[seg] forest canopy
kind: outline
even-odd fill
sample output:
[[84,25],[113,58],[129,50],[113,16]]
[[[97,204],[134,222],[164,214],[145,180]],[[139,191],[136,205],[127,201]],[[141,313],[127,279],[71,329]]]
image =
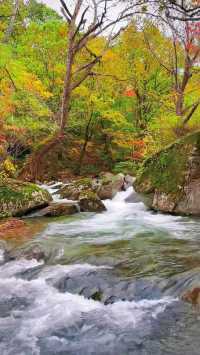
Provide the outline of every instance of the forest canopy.
[[117,171],[121,169],[134,170],[147,157],[173,142],[182,136],[199,129],[200,99],[199,94],[200,72],[199,62],[200,50],[200,37],[199,6],[198,2],[163,1],[113,1],[72,1],[69,7],[65,1],[58,1],[62,9],[61,14],[35,0],[23,1],[2,0],[0,5],[0,168],[10,175],[20,176],[32,180],[46,178],[53,178],[67,170],[71,174],[95,174],[102,170]]

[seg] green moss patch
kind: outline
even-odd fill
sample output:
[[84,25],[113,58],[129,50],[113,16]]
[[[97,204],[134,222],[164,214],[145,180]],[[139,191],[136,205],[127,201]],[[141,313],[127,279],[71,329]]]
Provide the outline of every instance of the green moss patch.
[[184,184],[188,168],[188,161],[194,147],[200,150],[200,131],[195,133],[187,136],[177,141],[173,144],[167,147],[158,153],[147,159],[144,163],[139,173],[135,184],[137,191],[144,193],[148,193],[152,192],[156,189],[162,192],[175,195],[180,192]]
[[35,208],[35,207],[47,204],[51,199],[51,197],[48,192],[38,187],[37,185],[10,179],[5,180],[7,181],[0,181],[0,217],[14,216],[21,215],[27,211]]

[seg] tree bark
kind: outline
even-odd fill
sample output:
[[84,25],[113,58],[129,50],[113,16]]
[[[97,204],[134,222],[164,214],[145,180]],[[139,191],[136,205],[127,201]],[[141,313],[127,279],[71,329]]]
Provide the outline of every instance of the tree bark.
[[81,150],[80,156],[77,169],[76,170],[76,174],[79,175],[81,174],[82,165],[84,160],[85,155],[87,148],[87,146],[92,137],[92,132],[90,132],[90,129],[92,121],[93,113],[91,113],[91,115],[86,127],[85,131],[84,142],[83,146]]
[[179,90],[180,91],[177,91],[176,109],[176,115],[181,117],[182,115],[183,117],[183,113],[184,97],[184,92],[183,92]]
[[198,103],[194,104],[191,110],[187,116],[185,118],[183,122],[184,127],[185,126],[191,118],[192,117],[194,113],[197,109],[200,103],[200,102],[196,102]]

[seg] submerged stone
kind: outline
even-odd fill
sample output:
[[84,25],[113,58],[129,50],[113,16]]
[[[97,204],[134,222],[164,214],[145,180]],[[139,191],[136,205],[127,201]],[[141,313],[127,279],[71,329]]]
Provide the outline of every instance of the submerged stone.
[[42,209],[37,212],[36,212],[35,216],[40,217],[55,217],[71,215],[79,212],[79,208],[77,204],[75,203],[67,202],[59,203],[53,202],[48,206],[43,209]]

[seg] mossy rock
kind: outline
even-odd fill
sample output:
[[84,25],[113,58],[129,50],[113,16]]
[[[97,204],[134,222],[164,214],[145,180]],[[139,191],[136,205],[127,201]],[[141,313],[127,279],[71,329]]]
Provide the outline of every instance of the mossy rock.
[[[198,180],[200,184],[200,133],[199,131],[186,136],[172,144],[146,160],[142,166],[138,174],[134,185],[137,192],[143,194],[145,198],[149,198],[149,203],[154,209],[166,212],[186,214],[191,214],[200,215],[200,204],[197,208],[197,197],[192,196],[192,186],[195,187],[195,193],[197,192]],[[195,203],[195,210],[194,212],[194,201]]]
[[78,200],[80,195],[83,191],[88,191],[92,189],[93,187],[93,183],[92,179],[88,178],[80,178],[82,179],[78,179],[69,184],[68,184],[60,189],[58,192],[61,196],[63,198],[65,198],[73,200]]
[[96,193],[90,190],[86,191],[85,191],[80,194],[79,201],[80,210],[83,212],[102,212],[106,210],[105,206],[101,200],[97,195]]
[[4,217],[17,216],[22,216],[35,209],[38,208],[47,206],[52,199],[52,198],[48,191],[42,189],[34,184],[23,182],[17,180],[8,179],[0,181],[0,218]]
[[98,190],[98,195],[102,200],[111,199],[115,196],[118,192],[123,190],[125,182],[125,176],[122,174],[120,174],[114,175],[110,173],[106,173],[101,175],[101,185]]
[[73,202],[67,203],[69,202],[62,202],[64,203],[58,202],[60,203],[52,202],[54,203],[50,203],[50,205],[40,210],[35,212],[34,215],[36,217],[56,217],[72,215],[79,212],[79,205]]

